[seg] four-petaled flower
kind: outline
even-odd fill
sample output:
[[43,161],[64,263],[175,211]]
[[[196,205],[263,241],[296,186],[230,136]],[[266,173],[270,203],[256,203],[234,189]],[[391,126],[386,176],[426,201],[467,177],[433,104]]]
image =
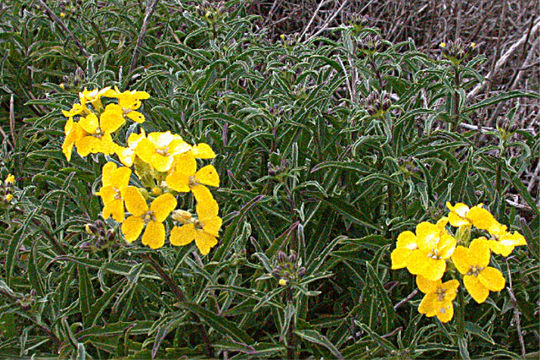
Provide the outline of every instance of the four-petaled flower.
[[129,180],[132,172],[128,167],[118,167],[112,162],[108,162],[103,166],[102,173],[102,183],[103,185],[97,194],[101,197],[104,205],[102,212],[103,219],[108,219],[111,215],[115,221],[120,222],[124,220],[125,216],[124,201],[123,196],[129,184]]
[[205,185],[218,187],[220,182],[219,176],[214,166],[210,165],[203,167],[197,171],[197,165],[194,153],[190,151],[175,157],[175,164],[165,179],[167,186],[172,189],[179,192],[188,192],[198,185]]
[[421,276],[417,276],[416,281],[418,287],[425,295],[420,304],[418,310],[421,313],[429,317],[437,316],[437,317],[441,322],[446,323],[452,319],[454,312],[452,301],[455,299],[459,285],[458,280],[452,280],[442,283],[441,279],[434,281],[429,280]]
[[202,255],[208,254],[211,248],[217,244],[217,239],[219,230],[222,224],[222,220],[218,215],[219,208],[217,203],[213,198],[209,190],[203,186],[199,186],[194,190],[194,194],[197,201],[196,209],[197,217],[196,219],[184,212],[174,218],[185,224],[179,227],[175,226],[172,230],[170,236],[170,244],[177,246],[184,246],[194,241]]
[[421,275],[426,278],[433,281],[441,279],[446,269],[446,259],[450,258],[455,248],[456,243],[456,239],[450,235],[443,229],[439,226],[428,222],[423,222],[417,225],[416,230],[417,243],[419,248],[413,251],[406,259],[407,268],[411,274],[417,275]]
[[461,203],[457,203],[453,207],[449,201],[445,204],[450,211],[450,213],[448,217],[450,224],[455,227],[469,226],[473,225],[479,229],[486,230],[493,225],[496,221],[492,214],[484,208],[482,204],[477,205],[469,209],[468,205]]
[[122,124],[115,118],[111,118],[107,117],[99,119],[94,113],[90,113],[85,117],[81,117],[78,123],[83,133],[75,143],[78,153],[84,157],[91,153],[103,153],[108,155],[113,153],[116,149],[116,144],[112,141],[111,133],[117,130]]
[[142,244],[150,247],[153,249],[161,248],[164,244],[165,238],[165,228],[163,223],[175,208],[177,204],[176,198],[171,193],[166,193],[153,200],[149,207],[147,203],[138,188],[132,186],[128,186],[124,193],[125,206],[131,215],[122,222],[121,230],[126,240],[130,243],[137,240],[143,229],[146,226],[142,239]]
[[191,146],[184,141],[180,136],[167,131],[168,132],[157,132],[149,133],[147,137],[142,138],[137,144],[135,151],[138,157],[161,173],[169,170],[173,164],[175,156],[187,152],[191,150]]
[[488,240],[489,246],[492,252],[507,257],[513,250],[515,246],[528,245],[523,235],[516,231],[512,233],[507,231],[507,226],[496,223],[491,226],[488,230],[492,238]]
[[477,303],[483,303],[489,295],[489,291],[499,291],[503,289],[505,285],[505,279],[500,271],[488,265],[490,261],[490,248],[487,240],[484,237],[473,240],[468,248],[459,245],[455,250],[452,256],[453,262],[460,273],[464,275],[464,284],[469,293]]

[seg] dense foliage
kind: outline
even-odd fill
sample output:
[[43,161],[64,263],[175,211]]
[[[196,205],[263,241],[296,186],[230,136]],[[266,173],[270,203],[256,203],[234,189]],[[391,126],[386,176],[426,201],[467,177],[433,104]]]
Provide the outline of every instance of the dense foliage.
[[[254,30],[255,16],[247,15],[241,1],[206,7],[188,2],[160,0],[152,13],[136,2],[125,1],[49,3],[53,17],[35,0],[9,0],[0,6],[0,122],[3,138],[0,161],[2,180],[10,173],[15,175],[13,198],[2,205],[0,223],[0,352],[3,356],[120,357],[145,358],[211,357],[232,358],[429,358],[480,357],[515,358],[524,351],[534,358],[538,355],[538,312],[539,214],[535,198],[523,183],[523,174],[538,162],[540,140],[532,131],[511,126],[523,98],[538,99],[536,93],[513,91],[476,101],[467,98],[467,92],[484,79],[482,49],[431,56],[417,51],[413,40],[392,44],[368,22],[341,26],[302,43],[289,36],[273,42]],[[138,243],[127,244],[114,220],[101,223],[108,236],[89,235],[84,226],[99,219],[103,207],[97,195],[104,155],[77,156],[67,162],[61,149],[66,118],[61,114],[76,102],[80,91],[108,86],[149,92],[142,108],[147,131],[173,131],[191,144],[208,143],[217,155],[211,162],[219,173],[221,187],[213,192],[224,221],[216,248],[202,257],[193,245],[152,250]],[[417,313],[421,298],[413,278],[404,271],[391,271],[390,255],[398,234],[425,220],[434,223],[447,212],[446,203],[484,204],[498,220],[523,234],[529,245],[517,247],[509,258],[497,257],[490,263],[506,277],[506,289],[491,294],[480,306],[463,290],[464,302],[457,306],[462,315],[445,324]],[[478,129],[461,124],[481,125],[479,111],[515,99],[501,128]],[[490,141],[478,142],[481,133]]]

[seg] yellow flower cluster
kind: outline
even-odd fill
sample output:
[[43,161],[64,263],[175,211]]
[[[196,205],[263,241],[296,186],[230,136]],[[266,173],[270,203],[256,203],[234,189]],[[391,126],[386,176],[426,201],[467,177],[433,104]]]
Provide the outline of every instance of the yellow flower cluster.
[[15,179],[14,175],[10,174],[9,174],[3,182],[0,179],[0,184],[2,185],[0,189],[0,202],[4,204],[10,204],[13,200],[13,189],[15,181]]
[[[169,238],[171,244],[177,246],[187,245],[194,241],[202,254],[208,254],[211,248],[217,244],[217,237],[223,221],[218,215],[219,207],[206,185],[218,187],[220,182],[218,174],[214,166],[210,165],[197,169],[197,159],[213,159],[216,155],[209,145],[202,143],[193,146],[184,141],[179,135],[169,132],[154,132],[146,134],[142,127],[139,134],[133,133],[128,137],[126,146],[117,144],[111,135],[129,120],[141,123],[145,121],[144,115],[137,111],[141,106],[142,100],[149,99],[149,94],[141,91],[127,91],[121,92],[117,89],[106,88],[101,90],[84,91],[79,94],[80,103],[75,104],[71,110],[62,112],[68,119],[65,128],[65,139],[62,149],[69,162],[74,145],[79,155],[84,157],[92,153],[115,154],[124,166],[118,166],[113,162],[107,162],[102,168],[102,186],[97,194],[101,197],[103,204],[102,216],[105,220],[111,217],[117,222],[121,223],[121,230],[127,242],[132,243],[142,235],[141,243],[154,249],[161,248],[165,244],[166,232],[165,222],[169,217],[174,221]],[[185,210],[177,209],[176,193],[189,193],[193,193],[196,203],[196,216]],[[134,173],[146,188],[140,188],[130,185],[130,180]],[[105,99],[109,99],[104,106]]]
[[[419,307],[419,312],[429,317],[436,316],[443,322],[449,322],[453,316],[453,304],[459,285],[458,280],[451,280],[443,283],[442,279],[447,269],[447,260],[451,259],[454,266],[463,277],[464,286],[476,303],[483,303],[489,295],[489,291],[501,291],[505,285],[505,280],[501,272],[493,267],[489,267],[491,252],[505,256],[509,255],[516,246],[526,245],[525,239],[519,232],[509,232],[506,226],[499,223],[488,210],[484,209],[482,204],[470,208],[461,202],[453,206],[448,202],[449,215],[441,219],[435,224],[424,222],[417,225],[415,233],[407,230],[398,235],[396,247],[391,254],[392,269],[407,268],[410,273],[417,276],[416,280],[418,287],[425,295]],[[482,236],[470,241],[471,226],[486,232],[488,237]],[[454,237],[446,228],[448,224],[457,228]]]

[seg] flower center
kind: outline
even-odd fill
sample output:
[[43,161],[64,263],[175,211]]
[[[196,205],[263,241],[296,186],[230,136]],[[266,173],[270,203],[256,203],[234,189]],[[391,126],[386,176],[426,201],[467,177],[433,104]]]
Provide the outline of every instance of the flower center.
[[189,184],[190,188],[192,186],[198,185],[200,183],[196,180],[195,176],[190,176],[189,180]]
[[435,293],[438,297],[438,300],[442,302],[444,300],[445,296],[447,290],[446,289],[438,288]]
[[114,199],[119,200],[121,200],[122,199],[120,190],[118,188],[114,187],[113,186],[113,190],[115,191]]
[[145,223],[146,224],[147,224],[151,221],[156,221],[155,215],[154,215],[153,211],[149,210],[146,214],[143,215],[143,219]]
[[168,146],[166,147],[156,149],[156,152],[161,155],[164,156],[168,156],[169,150]]
[[101,130],[102,129],[98,127],[97,129],[96,127],[95,133],[91,135],[97,138],[101,139],[104,134],[105,133]]
[[470,266],[469,272],[466,275],[478,276],[479,274],[484,268],[479,266],[473,265],[475,266]]
[[429,257],[435,260],[440,260],[441,258],[441,257],[438,252],[438,249],[436,248],[434,249],[433,249],[428,253],[428,257]]
[[197,220],[194,222],[194,226],[196,230],[203,230],[203,228],[204,224],[199,220]]

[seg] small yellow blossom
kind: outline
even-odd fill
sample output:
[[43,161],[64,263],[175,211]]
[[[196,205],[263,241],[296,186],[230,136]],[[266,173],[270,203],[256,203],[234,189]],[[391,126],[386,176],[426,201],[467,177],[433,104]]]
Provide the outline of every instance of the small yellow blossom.
[[280,286],[286,286],[288,282],[287,281],[286,279],[281,278],[278,282]]
[[445,42],[442,42],[438,45],[442,48],[445,48],[446,47],[446,43]]
[[490,261],[490,248],[487,240],[484,237],[473,240],[469,247],[458,246],[455,250],[452,256],[453,262],[460,273],[464,275],[464,284],[469,293],[477,303],[483,303],[489,295],[489,291],[499,291],[503,289],[505,285],[505,279],[500,271],[488,265]]
[[131,215],[122,222],[121,230],[127,242],[131,243],[137,240],[144,228],[146,228],[142,237],[142,244],[148,246],[153,249],[161,248],[164,244],[165,238],[165,228],[163,223],[176,206],[177,202],[174,196],[170,193],[166,193],[153,200],[149,207],[146,201],[137,188],[133,186],[128,186],[125,191],[124,196],[125,204],[127,209]]
[[62,90],[65,90],[65,84],[64,83],[60,83],[59,86]]
[[102,111],[102,106],[101,99],[104,95],[104,97],[111,97],[114,95],[114,91],[109,87],[105,87],[107,88],[101,89],[87,90],[86,88],[81,92],[79,94],[79,100],[81,105],[85,107],[87,103],[90,103],[95,111]]
[[219,176],[214,166],[212,165],[208,165],[202,168],[197,171],[197,165],[195,157],[192,152],[186,152],[186,153],[176,156],[174,166],[171,171],[167,176],[165,180],[168,187],[179,192],[188,192],[198,185],[205,185],[218,187],[220,182]]
[[9,173],[5,180],[5,184],[13,184],[15,183],[15,179],[14,175],[10,174]]
[[451,280],[444,283],[440,280],[432,281],[421,276],[417,276],[416,281],[418,287],[425,295],[418,309],[419,312],[429,317],[437,316],[437,317],[441,322],[446,323],[452,319],[454,312],[452,301],[455,299],[459,285],[458,280]]
[[116,222],[121,222],[125,219],[124,201],[123,196],[128,186],[131,173],[131,169],[124,167],[119,168],[112,162],[108,162],[103,166],[102,173],[102,183],[103,185],[97,194],[101,197],[104,205],[102,213],[103,218],[108,219],[111,215]]
[[446,205],[450,211],[448,218],[451,225],[455,227],[469,226],[473,225],[479,229],[486,230],[496,222],[495,218],[485,209],[484,209],[482,204],[477,205],[469,209],[467,205],[462,203],[458,203],[453,207],[449,201]]
[[516,232],[511,233],[507,231],[507,226],[496,223],[491,226],[488,230],[492,238],[487,241],[492,252],[507,257],[513,250],[517,246],[528,245],[523,235],[516,231]]
[[9,203],[13,200],[13,195],[9,193],[10,194],[6,194],[5,196],[5,200],[8,204]]
[[416,230],[417,243],[419,248],[413,251],[406,259],[407,268],[411,274],[417,275],[421,275],[426,278],[433,281],[441,279],[446,269],[446,259],[450,258],[455,248],[456,243],[456,239],[449,234],[439,226],[428,222],[423,222],[417,225]]
[[191,146],[188,144],[178,135],[173,134],[169,131],[165,132],[157,132],[149,133],[147,137],[140,139],[136,147],[135,151],[138,157],[161,173],[169,170],[173,164],[175,155],[185,153],[191,150]]
[[91,113],[87,116],[81,118],[78,124],[83,131],[83,135],[75,143],[78,154],[84,157],[91,153],[103,153],[108,155],[114,153],[117,145],[112,141],[111,133],[117,130],[122,125],[115,119],[107,117],[99,119],[94,113]]
[[66,15],[64,12],[62,12],[58,15],[60,15],[60,17],[64,18]]
[[210,192],[207,188],[200,186],[196,194],[197,205],[196,206],[197,219],[183,215],[186,223],[180,227],[174,227],[171,232],[170,237],[170,243],[175,246],[184,246],[190,244],[194,240],[200,252],[204,255],[208,254],[211,248],[217,244],[217,239],[219,230],[222,224],[222,219],[218,216],[219,208],[217,203],[213,198]]

